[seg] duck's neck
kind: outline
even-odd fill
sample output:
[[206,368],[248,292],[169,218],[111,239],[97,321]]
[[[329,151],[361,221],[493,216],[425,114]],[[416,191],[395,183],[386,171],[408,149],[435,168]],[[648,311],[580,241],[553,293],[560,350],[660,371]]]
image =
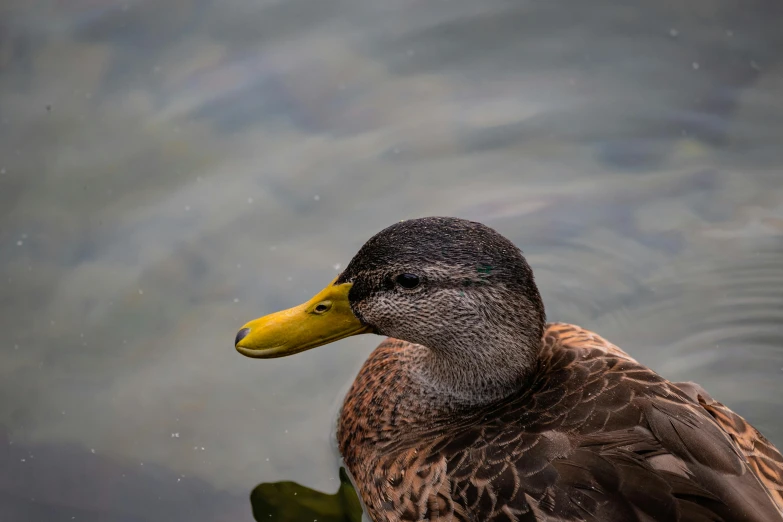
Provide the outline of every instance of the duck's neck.
[[[541,346],[541,334],[517,335],[500,343],[487,336],[482,340],[474,339],[469,347],[455,342],[429,347],[390,338],[381,344],[365,362],[346,396],[338,428],[338,439],[341,453],[353,472],[357,463],[376,453],[388,445],[405,444],[405,439],[413,439],[443,422],[451,422],[463,412],[469,412],[503,399],[520,391],[530,379],[534,379],[538,370],[538,357]],[[459,345],[464,351],[454,351]]]
[[483,331],[479,328],[469,332],[461,331],[459,337],[444,336],[435,346],[417,347],[417,353],[407,369],[413,381],[419,385],[421,393],[427,395],[430,401],[437,400],[446,409],[479,407],[502,399],[519,391],[535,370],[541,344],[541,333],[529,332],[510,326],[495,326],[492,331]]

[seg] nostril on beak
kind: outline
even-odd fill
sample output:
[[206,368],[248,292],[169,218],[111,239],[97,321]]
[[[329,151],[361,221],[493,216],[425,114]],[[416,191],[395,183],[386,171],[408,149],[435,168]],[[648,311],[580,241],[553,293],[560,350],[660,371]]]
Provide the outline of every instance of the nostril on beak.
[[241,328],[243,329],[239,330],[236,336],[235,341],[235,346],[239,344],[239,342],[243,340],[250,332],[250,328]]

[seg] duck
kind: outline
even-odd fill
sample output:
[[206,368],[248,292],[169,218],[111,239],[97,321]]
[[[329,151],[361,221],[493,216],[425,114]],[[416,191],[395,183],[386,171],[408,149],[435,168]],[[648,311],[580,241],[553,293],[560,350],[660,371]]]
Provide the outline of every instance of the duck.
[[482,522],[543,521],[578,522],[687,521],[760,522],[783,521],[783,456],[758,430],[695,383],[667,380],[597,334],[573,324],[549,322],[532,270],[519,247],[496,231],[481,223],[452,217],[428,217],[397,222],[370,238],[335,279],[306,303],[247,322],[235,336],[235,349],[244,356],[263,359],[288,356],[359,334],[376,334],[386,337],[365,361],[344,399],[337,426],[337,444],[369,518],[375,522],[437,521]]

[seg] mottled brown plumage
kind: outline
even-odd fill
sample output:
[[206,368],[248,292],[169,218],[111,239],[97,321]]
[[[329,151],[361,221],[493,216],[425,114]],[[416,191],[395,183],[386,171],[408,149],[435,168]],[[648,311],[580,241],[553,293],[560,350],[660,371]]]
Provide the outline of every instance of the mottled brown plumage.
[[353,474],[370,516],[377,521],[624,521],[770,521],[783,519],[783,457],[765,438],[739,416],[707,395],[697,384],[670,383],[594,333],[569,324],[551,324],[546,328],[538,368],[528,385],[509,398],[468,412],[434,412],[424,403],[406,400],[407,377],[402,369],[420,348],[392,338],[382,343],[365,363],[347,396],[338,431],[341,452]]

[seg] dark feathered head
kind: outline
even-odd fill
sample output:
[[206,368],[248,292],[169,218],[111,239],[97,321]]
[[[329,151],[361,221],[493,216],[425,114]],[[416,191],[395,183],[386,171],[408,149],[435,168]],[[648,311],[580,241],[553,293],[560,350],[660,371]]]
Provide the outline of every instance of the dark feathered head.
[[237,336],[236,347],[243,354],[254,357],[278,357],[301,351],[359,333],[374,332],[425,346],[445,360],[457,361],[472,357],[475,361],[504,359],[513,367],[533,365],[546,322],[544,308],[529,265],[516,246],[491,228],[478,223],[455,218],[429,217],[396,223],[375,235],[364,244],[339,277],[306,304],[247,323]]

